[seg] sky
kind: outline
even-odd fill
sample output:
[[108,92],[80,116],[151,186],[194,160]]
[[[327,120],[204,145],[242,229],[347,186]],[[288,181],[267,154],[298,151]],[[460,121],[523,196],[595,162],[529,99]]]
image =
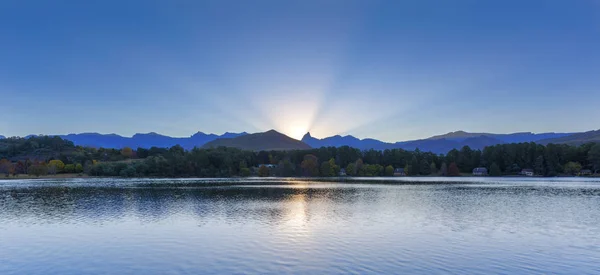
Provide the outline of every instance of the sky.
[[510,0],[404,1],[351,0],[299,1],[178,1],[87,1],[5,0],[0,2],[0,106],[4,119],[0,119],[0,135],[59,134],[88,132],[115,133],[126,136],[150,132],[182,137],[196,133],[257,132],[275,129],[298,139],[309,130],[314,138],[350,134],[360,138],[375,138],[390,142],[421,138],[458,130],[499,133],[522,132],[570,132],[600,129],[600,5],[598,0],[558,1],[546,0],[514,1]]

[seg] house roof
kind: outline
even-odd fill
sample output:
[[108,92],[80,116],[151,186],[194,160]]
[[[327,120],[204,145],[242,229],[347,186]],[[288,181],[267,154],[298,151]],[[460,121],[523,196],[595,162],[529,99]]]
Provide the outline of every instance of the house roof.
[[474,172],[487,172],[487,168],[483,167],[476,167],[478,168],[474,168],[473,171]]

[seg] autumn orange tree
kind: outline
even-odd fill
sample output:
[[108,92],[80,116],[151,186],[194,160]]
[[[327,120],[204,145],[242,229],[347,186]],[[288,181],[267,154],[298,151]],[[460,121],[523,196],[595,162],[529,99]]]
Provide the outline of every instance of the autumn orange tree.
[[460,176],[460,172],[458,168],[458,167],[455,162],[453,162],[449,165],[448,170],[448,176]]
[[133,150],[129,147],[123,147],[121,151],[121,155],[127,158],[131,158],[133,155]]
[[263,165],[261,165],[258,170],[258,176],[261,177],[266,177],[270,176],[270,170],[267,166]]
[[0,162],[0,173],[2,173],[6,175],[7,178],[10,174],[13,169],[12,170],[13,166],[12,163],[7,159],[1,159]]

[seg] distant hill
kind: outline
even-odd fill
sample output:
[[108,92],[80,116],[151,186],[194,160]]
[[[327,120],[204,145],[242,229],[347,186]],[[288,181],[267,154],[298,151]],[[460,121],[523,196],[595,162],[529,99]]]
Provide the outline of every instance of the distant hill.
[[449,139],[447,140],[456,139],[462,139],[474,137],[485,136],[490,135],[492,134],[484,133],[472,133],[466,132],[461,130],[461,131],[450,132],[445,134],[433,136],[426,139],[430,140]]
[[529,132],[506,134],[476,133],[471,133],[463,131],[457,131],[435,136],[425,139],[415,140],[392,143],[385,142],[374,139],[359,139],[350,135],[346,136],[340,136],[338,135],[321,139],[315,138],[308,133],[301,140],[314,148],[331,146],[336,147],[345,146],[349,146],[363,150],[373,149],[377,150],[394,149],[414,150],[417,148],[422,151],[428,151],[436,153],[446,153],[453,149],[460,149],[466,145],[473,149],[482,149],[487,146],[506,143],[537,142],[544,139],[553,138],[560,138],[572,135],[572,133],[543,133],[537,134]]
[[314,148],[327,147],[333,147],[348,146],[359,149],[364,150],[370,149],[381,150],[388,149],[393,144],[373,139],[359,139],[350,135],[344,136],[337,135],[329,137],[322,139],[318,139],[311,136],[309,132],[300,140]]
[[580,133],[573,134],[568,136],[553,138],[545,139],[538,142],[544,144],[548,144],[552,143],[557,144],[580,145],[585,143],[594,142],[600,142],[600,130],[594,130],[596,131],[591,131]]
[[465,146],[468,146],[472,149],[482,149],[487,146],[506,143],[498,139],[491,137],[481,135],[483,136],[475,136],[463,139],[455,140],[443,138],[435,139],[427,139],[395,143],[395,148],[400,148],[406,150],[414,150],[418,148],[422,151],[428,151],[436,153],[444,153],[444,154],[453,149],[460,149]]
[[256,151],[265,150],[296,150],[309,149],[312,147],[301,141],[296,140],[274,130],[261,133],[249,134],[233,138],[222,138],[206,143],[203,147],[205,148],[218,147],[222,146],[240,148],[240,149]]
[[183,138],[165,136],[152,132],[153,133],[137,134],[131,137],[125,137],[114,134],[109,134],[89,133],[62,135],[60,137],[67,140],[72,141],[75,145],[95,147],[111,148],[115,148],[119,149],[125,147],[137,148],[138,147],[146,148],[155,147],[170,147],[178,144],[187,149],[192,149],[195,147],[200,147],[209,142],[221,138],[232,138],[248,134],[244,132],[240,133],[226,133],[222,135],[208,134],[199,132],[189,137]]
[[496,139],[506,143],[534,142],[545,139],[565,137],[574,134],[572,133],[541,133],[537,134],[529,132],[523,132],[507,134],[479,133],[471,133],[463,131],[456,131],[445,134],[434,136],[427,139],[431,140],[446,139],[451,140],[462,141],[468,138],[475,138],[484,136]]
[[0,135],[0,139],[5,139],[5,136]]

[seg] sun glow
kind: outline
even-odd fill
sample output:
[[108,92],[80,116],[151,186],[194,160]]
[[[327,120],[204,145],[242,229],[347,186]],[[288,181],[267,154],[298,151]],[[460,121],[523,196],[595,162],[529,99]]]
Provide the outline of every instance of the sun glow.
[[292,125],[289,130],[285,131],[289,136],[295,139],[299,140],[303,139],[302,138],[308,131],[307,127],[296,125]]
[[311,128],[322,104],[321,103],[321,90],[316,88],[312,89],[307,88],[305,89],[294,90],[290,94],[283,97],[277,94],[268,97],[260,103],[269,106],[260,108],[264,113],[263,117],[267,117],[270,122],[271,127],[295,139],[300,140]]

